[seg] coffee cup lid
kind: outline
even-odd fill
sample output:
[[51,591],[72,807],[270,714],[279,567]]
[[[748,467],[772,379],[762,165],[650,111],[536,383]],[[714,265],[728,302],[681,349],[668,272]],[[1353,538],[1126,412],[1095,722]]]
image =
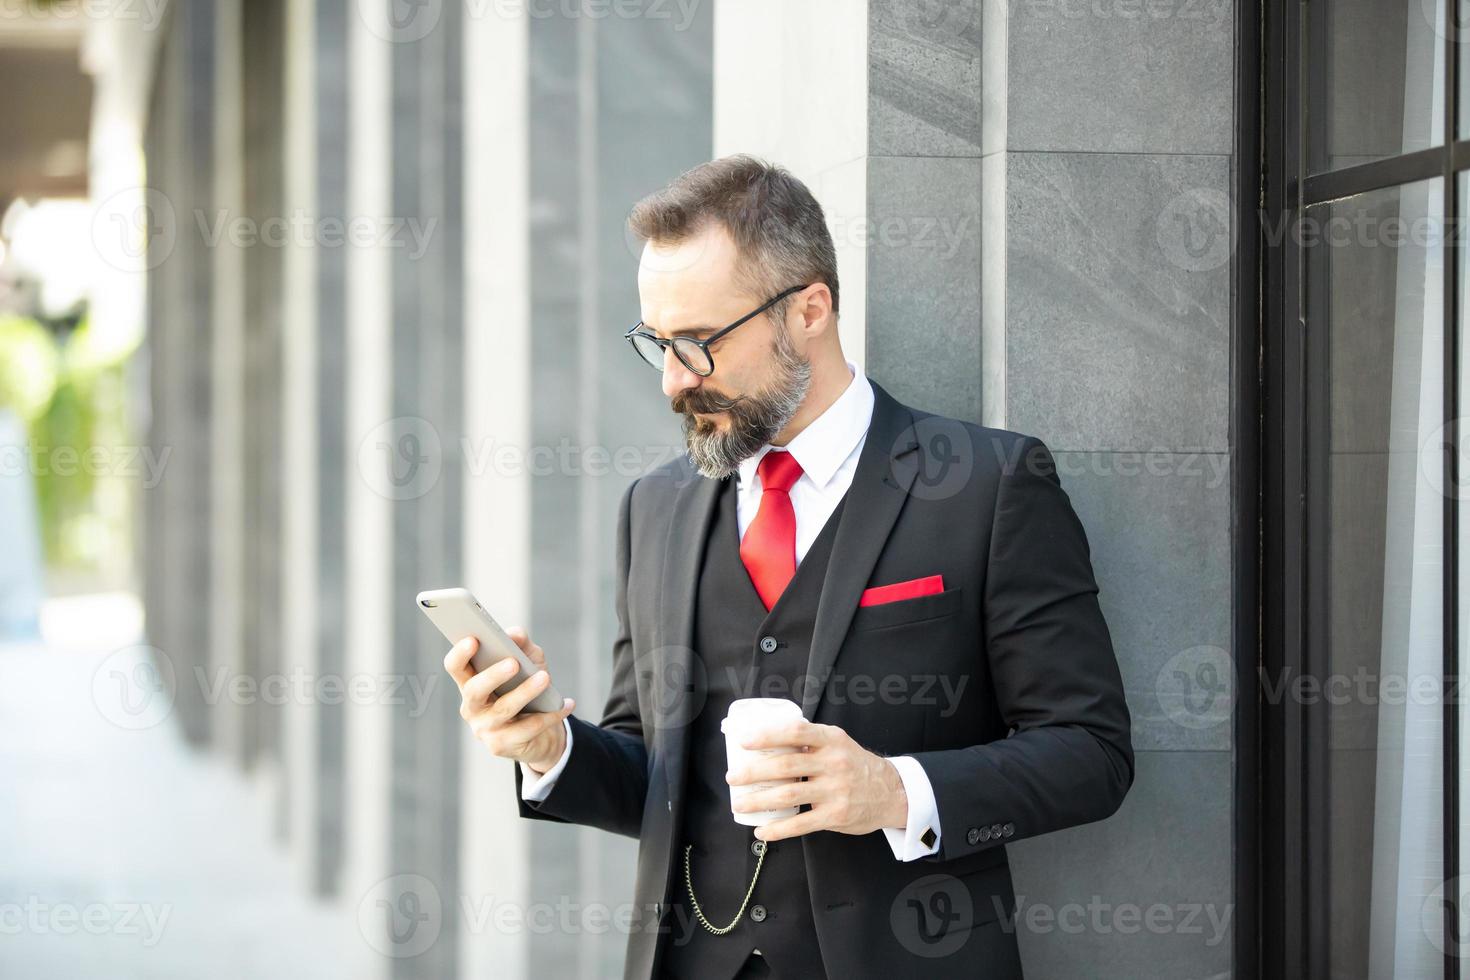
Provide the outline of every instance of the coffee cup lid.
[[783,698],[745,698],[734,701],[730,704],[726,717],[721,721],[721,732],[729,732],[728,724],[744,724],[753,721],[777,721],[802,717],[801,707],[794,701]]

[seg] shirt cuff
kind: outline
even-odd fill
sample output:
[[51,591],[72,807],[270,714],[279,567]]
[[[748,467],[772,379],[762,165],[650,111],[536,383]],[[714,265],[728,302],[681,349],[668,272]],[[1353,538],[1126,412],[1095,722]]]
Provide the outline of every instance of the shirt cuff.
[[911,756],[888,757],[897,770],[905,790],[908,807],[907,824],[905,828],[881,828],[897,861],[911,861],[937,853],[940,845],[940,826],[937,814],[937,806],[931,783],[921,764]]
[[569,722],[565,717],[563,722],[566,733],[566,744],[563,752],[556,764],[543,774],[538,774],[523,762],[519,763],[522,770],[522,799],[532,802],[542,802],[551,792],[557,779],[567,763],[572,747],[572,734]]

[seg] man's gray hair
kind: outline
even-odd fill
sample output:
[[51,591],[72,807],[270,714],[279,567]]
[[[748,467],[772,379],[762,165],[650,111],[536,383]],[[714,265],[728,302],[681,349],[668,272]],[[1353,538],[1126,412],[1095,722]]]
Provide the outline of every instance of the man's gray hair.
[[[629,214],[628,226],[640,239],[662,245],[676,245],[703,231],[711,220],[720,222],[732,237],[740,257],[738,272],[741,284],[763,302],[789,288],[823,281],[829,288],[834,314],[838,308],[839,292],[835,248],[822,209],[805,184],[782,168],[743,153],[706,162],[680,175],[666,187],[642,199]],[[789,297],[773,305],[768,314],[778,323],[783,319]]]

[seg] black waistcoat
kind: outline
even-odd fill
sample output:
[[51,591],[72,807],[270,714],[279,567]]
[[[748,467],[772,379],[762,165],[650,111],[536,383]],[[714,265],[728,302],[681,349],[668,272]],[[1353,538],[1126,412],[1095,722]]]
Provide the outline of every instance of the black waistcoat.
[[738,910],[756,867],[754,828],[736,824],[731,815],[725,742],[719,727],[732,701],[744,697],[782,697],[801,703],[816,612],[835,532],[846,501],[840,502],[803,559],[774,607],[767,613],[740,558],[734,479],[725,480],[700,569],[695,612],[695,652],[705,667],[708,695],[703,708],[690,724],[689,765],[682,838],[675,851],[670,890],[672,917],[662,961],[665,976],[725,979],[734,976],[753,949],[760,949],[778,978],[819,978],[824,976],[811,909],[800,837],[770,842],[750,902],[735,929],[721,936],[708,932],[694,916],[684,879],[684,844],[693,844],[690,856],[694,892],[707,919],[718,928],[727,925]]

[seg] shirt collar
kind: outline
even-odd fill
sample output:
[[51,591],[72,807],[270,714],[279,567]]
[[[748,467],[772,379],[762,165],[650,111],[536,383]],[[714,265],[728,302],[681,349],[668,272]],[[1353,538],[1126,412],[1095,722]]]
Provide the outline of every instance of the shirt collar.
[[737,470],[740,487],[751,487],[760,459],[772,448],[780,448],[792,453],[803,472],[820,490],[826,486],[866,433],[871,420],[874,398],[873,390],[864,372],[848,360],[847,365],[852,377],[848,385],[837,399],[784,447],[774,447],[767,443],[753,455],[740,463]]

